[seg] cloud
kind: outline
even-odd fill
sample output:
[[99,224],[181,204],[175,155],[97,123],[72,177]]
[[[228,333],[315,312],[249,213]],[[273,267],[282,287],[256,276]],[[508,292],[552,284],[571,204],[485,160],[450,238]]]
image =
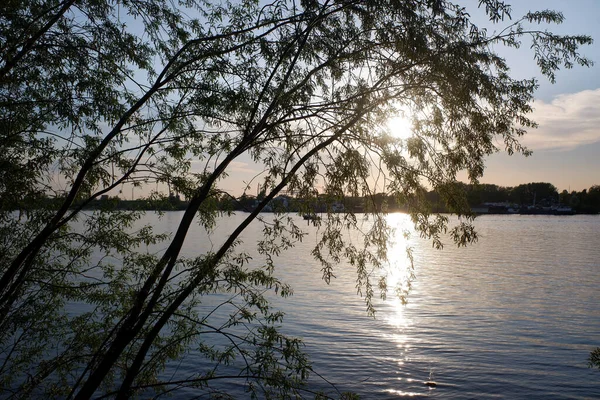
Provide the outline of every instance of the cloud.
[[600,141],[600,89],[588,90],[575,93],[558,95],[549,103],[539,100],[534,103],[534,111],[531,116],[539,125],[538,129],[532,129],[522,138],[521,142],[532,150],[546,150],[565,151]]
[[237,161],[232,161],[229,166],[228,168],[228,172],[231,173],[235,172],[240,173],[250,173],[255,174],[260,172],[260,170],[256,168],[252,168],[252,167],[249,163]]

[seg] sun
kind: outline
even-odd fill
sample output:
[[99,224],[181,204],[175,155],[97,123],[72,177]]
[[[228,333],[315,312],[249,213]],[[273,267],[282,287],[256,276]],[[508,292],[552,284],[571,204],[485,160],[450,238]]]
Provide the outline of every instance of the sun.
[[387,126],[389,130],[391,135],[397,138],[405,140],[412,136],[412,125],[411,121],[407,118],[402,116],[398,116],[388,119]]

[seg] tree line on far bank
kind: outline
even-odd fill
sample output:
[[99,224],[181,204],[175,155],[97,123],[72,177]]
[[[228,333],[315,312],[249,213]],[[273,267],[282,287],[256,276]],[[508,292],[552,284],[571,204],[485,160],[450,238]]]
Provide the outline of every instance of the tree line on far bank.
[[512,187],[505,187],[492,184],[480,184],[476,185],[468,184],[459,184],[467,194],[467,200],[470,206],[473,207],[486,203],[507,203],[519,207],[535,206],[542,207],[547,207],[558,205],[571,207],[576,213],[595,214],[600,212],[600,185],[594,185],[587,189],[580,191],[571,191],[563,190],[559,193],[558,189],[551,183],[541,182],[523,184]]
[[[502,203],[518,208],[531,206],[546,207],[561,205],[571,207],[574,212],[582,214],[600,214],[600,185],[595,185],[581,191],[559,191],[553,184],[544,182],[522,184],[512,187],[506,187],[493,184],[472,184],[456,183],[453,190],[464,191],[469,206],[474,207],[491,203],[497,204]],[[394,196],[383,193],[376,193],[368,198],[353,196],[342,197],[314,196],[312,208],[325,213],[334,204],[341,208],[355,212],[368,211],[373,208],[391,212],[406,211],[406,206],[397,200]],[[111,207],[122,209],[184,210],[188,202],[177,195],[155,195],[150,197],[133,200],[123,200],[116,197],[105,197],[90,205],[90,208]],[[252,195],[244,194],[237,198],[222,192],[214,195],[213,202],[220,211],[251,211],[264,198],[264,194]],[[301,202],[293,196],[284,195],[272,201],[271,211],[299,212],[305,208],[306,198]],[[452,205],[446,204],[436,189],[423,194],[436,212],[452,212]]]

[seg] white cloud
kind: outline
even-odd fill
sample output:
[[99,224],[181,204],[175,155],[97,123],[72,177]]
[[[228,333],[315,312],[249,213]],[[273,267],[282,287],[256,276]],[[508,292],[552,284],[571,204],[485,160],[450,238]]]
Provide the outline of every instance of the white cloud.
[[539,128],[530,130],[522,139],[522,143],[532,150],[571,150],[578,147],[600,141],[600,89],[582,91],[577,93],[557,95],[549,104],[538,99],[534,105],[534,112],[530,117],[539,124]]
[[237,161],[232,161],[227,169],[228,173],[250,173],[255,174],[260,172],[260,170],[256,168],[253,168],[251,164],[245,162]]

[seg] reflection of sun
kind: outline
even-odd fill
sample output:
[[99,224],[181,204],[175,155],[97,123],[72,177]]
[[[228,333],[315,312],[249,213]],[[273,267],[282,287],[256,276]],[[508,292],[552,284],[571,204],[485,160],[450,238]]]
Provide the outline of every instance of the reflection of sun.
[[406,249],[409,243],[404,233],[410,225],[410,219],[408,215],[404,214],[390,214],[388,217],[388,222],[396,231],[393,239],[388,250],[388,256],[389,264],[387,269],[387,285],[389,292],[387,297],[392,306],[392,313],[387,315],[388,322],[392,325],[397,327],[406,326],[407,322],[404,313],[404,307],[396,292],[396,288],[407,288],[407,284],[411,279],[411,266],[406,251]]
[[399,116],[388,119],[387,125],[391,135],[397,138],[403,139],[403,140],[407,139],[412,136],[412,123],[408,118]]

